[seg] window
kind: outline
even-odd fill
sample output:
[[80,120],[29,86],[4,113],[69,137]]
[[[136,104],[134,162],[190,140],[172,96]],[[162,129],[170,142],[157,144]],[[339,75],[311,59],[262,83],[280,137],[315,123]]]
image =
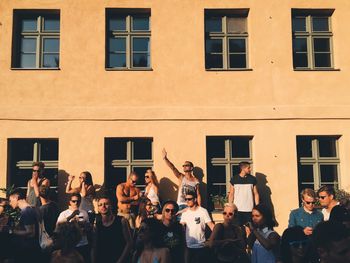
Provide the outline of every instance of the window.
[[338,151],[338,141],[339,137],[333,136],[321,136],[317,137],[307,136],[297,136],[297,146],[298,168],[298,178],[299,192],[305,188],[318,189],[323,185],[331,185],[338,189],[338,183],[340,161]]
[[236,137],[207,137],[207,156],[208,178],[208,185],[209,189],[208,192],[214,195],[218,194],[226,196],[227,193],[230,187],[230,180],[233,175],[237,175],[239,172],[238,164],[243,161],[246,161],[252,164],[252,156],[251,152],[252,148],[252,137],[242,137],[238,136]]
[[28,11],[16,10],[14,14],[14,36],[13,41],[14,45],[13,54],[13,68],[58,68],[59,66],[60,27],[60,18],[59,11],[42,12],[40,11]]
[[150,11],[144,9],[129,11],[121,9],[107,9],[107,35],[106,44],[107,48],[106,61],[106,67],[114,69],[150,69],[150,39],[151,35],[150,26]]
[[293,10],[292,13],[293,48],[293,63],[294,69],[328,69],[333,68],[332,41],[331,16],[332,11],[327,10],[313,11]]
[[244,10],[238,9],[240,10],[205,10],[205,50],[206,58],[205,56],[206,69],[219,69],[223,70],[238,69],[244,69],[248,68],[247,50],[248,44],[247,22],[248,10],[244,9]]
[[32,163],[39,161],[44,162],[45,166],[44,176],[49,179],[52,187],[57,187],[58,183],[58,139],[8,139],[8,179],[9,185],[13,184],[17,187],[26,188],[28,180],[32,177]]
[[139,178],[137,185],[143,187],[145,184],[144,179],[144,175],[147,169],[153,167],[152,148],[153,139],[149,138],[105,138],[105,183],[107,187],[115,191],[115,187],[120,183],[125,182],[130,172],[134,171],[138,174]]

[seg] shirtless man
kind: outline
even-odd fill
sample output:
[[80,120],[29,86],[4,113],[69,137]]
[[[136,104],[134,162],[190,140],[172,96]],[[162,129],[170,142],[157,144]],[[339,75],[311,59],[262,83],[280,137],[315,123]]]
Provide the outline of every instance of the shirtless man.
[[200,207],[201,205],[201,198],[198,179],[194,177],[193,172],[193,167],[194,169],[193,163],[189,161],[185,161],[183,165],[183,173],[181,173],[167,157],[167,153],[165,149],[164,148],[162,152],[163,156],[163,159],[167,165],[173,172],[178,179],[179,179],[179,183],[178,194],[177,202],[179,206],[179,210],[182,210],[187,207],[187,203],[186,202],[185,197],[188,192],[195,192],[197,195],[197,202]]
[[129,176],[128,177],[127,182],[119,184],[116,190],[116,194],[118,202],[118,214],[119,216],[123,216],[128,221],[131,228],[134,229],[135,227],[135,216],[132,212],[132,206],[134,206],[138,205],[138,201],[140,197],[140,189],[137,188],[136,185],[138,179],[138,175],[134,172],[131,172]]
[[27,201],[31,206],[38,207],[41,205],[39,195],[39,187],[42,185],[46,185],[44,186],[50,187],[50,183],[49,179],[48,179],[43,176],[45,165],[43,162],[34,162],[32,165],[32,178],[28,181],[27,186],[27,190],[26,199]]

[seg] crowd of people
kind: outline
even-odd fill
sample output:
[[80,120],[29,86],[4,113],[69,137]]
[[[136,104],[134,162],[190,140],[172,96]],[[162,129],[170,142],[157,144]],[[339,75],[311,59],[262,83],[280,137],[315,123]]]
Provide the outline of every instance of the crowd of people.
[[[232,177],[228,201],[224,206],[222,213],[222,223],[214,223],[207,210],[201,206],[202,200],[198,179],[193,174],[193,162],[184,161],[182,173],[168,158],[167,152],[163,150],[163,160],[178,179],[178,192],[177,201],[169,200],[162,202],[159,196],[159,186],[155,172],[151,169],[146,170],[145,177],[146,186],[143,191],[136,186],[139,178],[137,173],[131,172],[126,182],[116,186],[117,207],[112,206],[112,198],[103,190],[97,191],[94,187],[91,174],[86,171],[81,173],[78,178],[78,187],[72,187],[75,177],[70,174],[66,187],[69,202],[66,210],[60,211],[57,204],[50,199],[50,181],[44,175],[44,164],[40,162],[33,163],[32,177],[28,182],[26,193],[19,189],[14,189],[7,198],[0,198],[0,262],[13,263],[33,262],[38,263],[101,263],[208,263],[238,262],[267,263],[273,262],[286,263],[341,263],[350,262],[350,216],[348,204],[338,202],[333,187],[323,186],[316,192],[312,189],[304,189],[301,193],[302,206],[291,211],[288,226],[281,236],[274,230],[276,222],[270,209],[260,201],[256,178],[251,173],[250,164],[244,161],[239,164],[240,172]],[[316,207],[316,200],[322,206],[322,210]]]

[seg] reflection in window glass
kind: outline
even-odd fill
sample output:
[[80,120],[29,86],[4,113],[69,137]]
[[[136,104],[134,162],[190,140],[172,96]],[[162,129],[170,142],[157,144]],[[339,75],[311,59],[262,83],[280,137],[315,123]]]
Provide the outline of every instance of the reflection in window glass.
[[292,20],[292,27],[293,31],[297,31],[304,32],[306,31],[306,18],[304,17],[294,17]]
[[21,43],[21,52],[26,53],[35,53],[36,51],[36,38],[22,38]]
[[330,50],[330,43],[328,38],[315,38],[313,39],[314,43],[314,51],[317,52],[329,52]]
[[43,66],[45,67],[49,67],[47,68],[51,67],[55,68],[59,66],[59,56],[57,55],[48,54],[44,54],[43,59]]
[[110,18],[109,21],[109,30],[112,31],[126,31],[126,16],[115,16],[117,17]]
[[44,52],[59,52],[59,39],[52,39],[46,38],[43,40],[44,48]]
[[245,39],[230,39],[229,42],[229,51],[230,53],[241,52],[245,52],[246,50],[246,48]]
[[20,67],[23,68],[35,68],[36,66],[36,55],[34,54],[21,54],[20,57]]
[[331,65],[331,61],[330,54],[324,53],[316,53],[315,56],[315,67],[330,67]]
[[307,39],[305,38],[296,38],[294,39],[293,40],[293,48],[294,52],[307,52]]
[[148,53],[149,49],[149,38],[133,38],[133,51],[147,51]]
[[206,42],[206,52],[209,53],[222,53],[222,40],[220,39],[207,39]]
[[124,38],[110,38],[109,41],[109,47],[110,51],[113,51],[126,52],[126,39]]
[[133,57],[133,67],[148,67],[150,66],[149,61],[149,55],[146,53],[142,54],[138,53],[135,54],[134,52]]
[[117,67],[115,68],[122,67],[126,67],[126,54],[116,54],[110,53],[108,59],[108,66],[111,68]]
[[245,17],[227,17],[227,26],[228,32],[235,33],[245,33],[247,32],[246,25],[246,21],[247,21]]
[[206,68],[222,68],[223,66],[223,57],[222,55],[212,54],[207,54],[206,57]]

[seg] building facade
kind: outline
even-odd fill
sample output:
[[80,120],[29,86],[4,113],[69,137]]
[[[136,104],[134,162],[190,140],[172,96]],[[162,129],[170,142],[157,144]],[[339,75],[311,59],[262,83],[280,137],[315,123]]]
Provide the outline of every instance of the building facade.
[[237,164],[241,161],[251,161],[263,202],[272,205],[281,230],[286,227],[290,210],[299,205],[298,191],[306,187],[318,189],[320,185],[330,184],[346,190],[350,190],[350,164],[348,160],[350,145],[350,93],[348,89],[350,64],[350,39],[346,21],[349,21],[350,4],[343,0],[283,1],[175,0],[43,1],[2,0],[0,6],[0,187],[14,185],[24,187],[31,174],[31,163],[36,160],[45,161],[46,174],[57,188],[62,201],[68,174],[76,175],[85,170],[91,171],[95,184],[104,184],[112,189],[132,171],[139,172],[143,184],[143,173],[148,166],[154,169],[160,182],[160,193],[163,200],[176,197],[177,180],[162,160],[162,149],[166,148],[170,160],[181,169],[182,161],[189,160],[195,164],[195,174],[200,179],[206,205],[210,207],[210,196],[228,192],[230,177],[237,172]]

